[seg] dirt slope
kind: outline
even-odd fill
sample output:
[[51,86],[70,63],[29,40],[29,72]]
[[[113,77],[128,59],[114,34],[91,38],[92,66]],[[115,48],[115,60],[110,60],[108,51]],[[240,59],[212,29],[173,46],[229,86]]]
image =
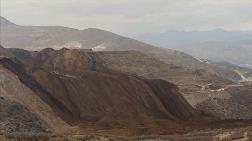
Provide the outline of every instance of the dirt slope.
[[209,73],[203,69],[188,69],[174,65],[165,63],[157,59],[139,52],[133,51],[126,51],[114,52],[98,52],[99,55],[104,61],[107,66],[112,69],[134,74],[154,79],[161,79],[169,81],[177,85],[183,94],[190,104],[207,113],[212,114],[220,118],[225,119],[251,119],[252,117],[251,112],[252,114],[251,101],[251,87],[244,87],[240,85],[235,84],[225,79],[221,78],[216,75]]
[[115,71],[106,68],[106,66],[96,53],[85,50],[74,50],[64,49],[58,50],[46,49],[39,52],[28,52],[21,50],[16,50],[16,59],[12,58],[2,58],[1,63],[4,67],[18,76],[20,80],[53,109],[61,119],[71,125],[84,126],[108,127],[123,126],[154,126],[158,125],[160,121],[185,121],[197,117],[199,113],[190,106],[178,91],[178,89],[174,84],[161,80],[149,80],[144,78]]
[[[40,121],[44,127],[50,128],[52,130],[58,131],[67,130],[70,126],[67,124],[60,118],[55,114],[54,110],[39,97],[29,88],[20,81],[17,76],[7,69],[0,65],[0,97],[8,101],[12,101],[12,103],[16,103],[22,106],[27,109],[38,118],[40,119]],[[15,121],[18,122],[20,121]]]

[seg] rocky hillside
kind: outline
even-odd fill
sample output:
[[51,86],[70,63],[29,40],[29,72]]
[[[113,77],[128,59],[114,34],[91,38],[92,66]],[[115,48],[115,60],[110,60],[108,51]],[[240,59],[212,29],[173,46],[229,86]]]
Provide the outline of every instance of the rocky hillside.
[[18,103],[12,101],[6,100],[2,97],[0,97],[0,133],[4,133],[23,132],[32,132],[36,133],[47,132],[48,130],[43,125],[37,117],[25,107],[22,105]]
[[[172,82],[178,86],[180,90],[179,90],[190,104],[207,113],[209,113],[224,119],[237,118],[251,118],[251,115],[244,116],[242,113],[247,113],[249,110],[249,101],[244,104],[240,101],[245,101],[251,96],[245,95],[238,101],[229,90],[229,86],[237,86],[233,83],[201,69],[198,70],[188,69],[170,64],[165,63],[148,55],[135,51],[119,51],[93,52],[90,50],[73,50],[63,49],[58,51],[51,49],[45,49],[39,52],[31,52],[19,49],[8,49],[18,60],[32,68],[43,68],[55,74],[74,78],[77,76],[81,76],[87,70],[93,70],[97,71],[104,70],[108,71],[108,69],[127,73],[134,76],[136,75],[151,79],[160,79]],[[219,104],[210,99],[215,99],[223,103]],[[231,101],[237,106],[230,106],[229,101]],[[237,95],[242,94],[242,92],[236,91]],[[251,88],[247,87],[248,91]],[[50,85],[50,82],[46,83]],[[54,88],[54,85],[50,86]],[[68,90],[72,92],[72,89]],[[82,60],[84,61],[77,61]]]
[[188,100],[190,104],[207,113],[209,113],[223,119],[252,119],[251,110],[251,95],[250,95],[252,88],[245,86],[236,84],[226,80],[205,70],[201,69],[196,70],[192,69],[188,69],[181,67],[165,63],[159,60],[141,53],[133,51],[129,51],[127,52],[102,52],[96,53],[104,60],[108,67],[112,69],[135,74],[149,78],[156,79],[161,79],[165,80],[170,81],[177,85],[184,96]]
[[[58,50],[46,49],[39,52],[30,52],[22,50],[4,50],[16,57],[6,55],[0,59],[1,69],[1,77],[5,78],[1,83],[0,88],[2,97],[8,100],[13,100],[24,106],[31,111],[42,121],[43,125],[47,125],[50,129],[59,130],[70,128],[75,126],[80,128],[89,127],[115,127],[158,126],[163,122],[186,121],[191,119],[198,118],[199,114],[196,110],[191,107],[179,92],[177,87],[173,84],[163,80],[154,79],[153,80],[112,70],[107,67],[95,52],[91,52],[87,50],[72,50],[66,49]],[[17,85],[18,86],[11,90],[9,84]],[[54,128],[49,126],[53,124]]]

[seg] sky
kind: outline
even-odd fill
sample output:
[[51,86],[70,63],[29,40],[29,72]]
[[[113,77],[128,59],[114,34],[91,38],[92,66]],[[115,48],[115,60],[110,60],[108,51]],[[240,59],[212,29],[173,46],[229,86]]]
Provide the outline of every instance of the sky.
[[146,33],[153,33],[164,32],[171,29],[182,30],[207,30],[221,28],[228,30],[252,30],[252,0],[0,0],[1,4],[1,16],[2,16],[19,25],[59,25],[81,29],[92,28],[98,28],[111,31],[119,34],[131,36],[140,35]]

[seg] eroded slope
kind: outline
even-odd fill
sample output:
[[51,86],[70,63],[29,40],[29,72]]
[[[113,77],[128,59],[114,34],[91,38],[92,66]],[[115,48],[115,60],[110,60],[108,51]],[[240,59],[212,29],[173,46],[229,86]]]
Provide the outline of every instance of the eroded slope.
[[6,68],[16,74],[22,82],[32,90],[57,113],[57,115],[69,124],[73,125],[84,126],[111,127],[120,126],[156,126],[162,121],[184,121],[198,117],[199,113],[190,106],[178,91],[176,86],[168,82],[161,80],[149,80],[144,78],[115,71],[108,69],[98,55],[93,52],[82,50],[72,50],[66,49],[58,50],[46,49],[39,52],[29,52],[21,50],[14,53],[17,58],[5,58],[1,59],[1,64]]

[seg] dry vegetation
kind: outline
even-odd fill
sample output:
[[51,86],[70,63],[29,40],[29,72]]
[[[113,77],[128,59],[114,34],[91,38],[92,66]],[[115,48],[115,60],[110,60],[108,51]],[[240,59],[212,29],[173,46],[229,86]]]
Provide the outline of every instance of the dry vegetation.
[[103,135],[83,135],[77,134],[73,135],[61,134],[26,134],[4,135],[0,135],[0,141],[251,141],[252,139],[252,130],[247,128],[245,129],[234,129],[230,130],[220,129],[213,130],[195,131],[186,134],[180,135],[182,134],[168,135],[150,135],[146,136],[126,137],[105,136]]

